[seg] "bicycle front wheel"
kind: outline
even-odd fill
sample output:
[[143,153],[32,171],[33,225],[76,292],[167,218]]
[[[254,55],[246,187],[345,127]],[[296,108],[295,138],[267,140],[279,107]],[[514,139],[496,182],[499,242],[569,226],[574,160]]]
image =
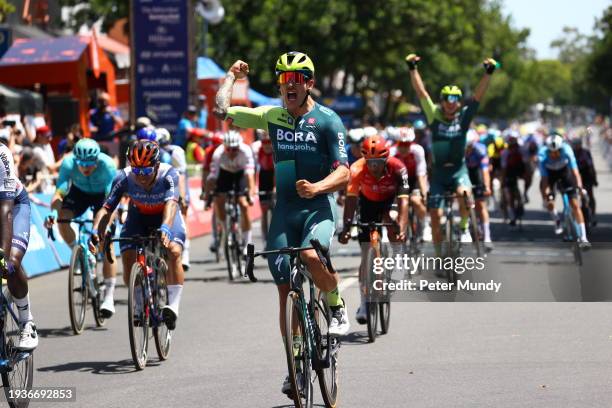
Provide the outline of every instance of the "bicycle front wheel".
[[325,365],[316,370],[317,375],[319,379],[319,384],[324,402],[327,408],[334,408],[337,406],[338,388],[338,362],[339,344],[337,338],[328,335],[330,316],[325,298],[325,293],[318,291],[317,301],[313,304],[316,327],[314,329],[316,340],[316,345],[317,355],[320,361],[325,364],[329,361],[329,366]]
[[[167,360],[170,351],[171,341],[171,332],[162,320],[153,330],[154,339],[157,353],[160,360]],[[166,263],[163,259],[159,259],[156,274],[156,289],[155,300],[157,305],[157,309],[160,310],[168,303],[168,293],[166,279],[166,275],[168,268]]]
[[87,262],[83,249],[79,244],[73,247],[68,275],[68,291],[69,311],[71,324],[74,334],[79,334],[83,332],[89,292],[89,289],[86,283],[85,274],[86,273],[85,262]]
[[[14,319],[11,313],[6,310],[3,328],[4,346],[1,355],[2,359],[7,360],[10,370],[3,371],[1,375],[5,394],[10,408],[26,408],[29,404],[29,399],[15,401],[11,401],[11,390],[31,390],[33,382],[33,369],[34,363],[33,356],[33,352],[24,352],[20,351],[15,348],[19,341],[20,332],[18,323]],[[5,307],[11,307],[10,304]]]
[[288,368],[288,375],[291,386],[291,397],[294,401],[296,408],[312,408],[313,404],[313,380],[310,356],[310,343],[305,326],[301,309],[301,302],[300,295],[293,291],[288,294],[286,306],[285,326],[286,332],[286,341],[285,345]]
[[104,298],[105,290],[105,286],[103,280],[103,261],[99,260],[96,265],[96,274],[93,280],[93,284],[96,291],[96,296],[92,298],[92,306],[94,318],[96,323],[97,327],[102,327],[106,324],[106,320],[100,312],[101,305]]
[[132,267],[129,283],[128,304],[128,322],[131,354],[137,370],[142,370],[146,366],[148,349],[149,327],[149,313],[145,287],[147,278],[142,265],[138,263],[134,263]]

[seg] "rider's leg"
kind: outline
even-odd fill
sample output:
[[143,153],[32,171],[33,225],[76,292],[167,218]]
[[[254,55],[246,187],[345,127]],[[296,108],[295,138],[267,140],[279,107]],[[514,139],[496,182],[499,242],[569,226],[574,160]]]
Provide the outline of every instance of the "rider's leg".
[[432,233],[432,239],[434,244],[435,254],[438,258],[442,253],[441,249],[442,237],[442,232],[440,228],[440,222],[443,212],[442,208],[432,208],[429,212],[431,221]]
[[580,240],[587,240],[586,228],[583,214],[580,206],[579,201],[576,197],[570,198],[570,206],[572,210],[574,217],[575,221],[578,225],[580,233]]
[[245,244],[252,242],[252,230],[251,221],[249,215],[249,205],[246,196],[240,196],[238,202],[240,207],[241,215],[241,229],[243,232],[243,240]]
[[184,271],[181,257],[183,249],[182,245],[177,242],[171,242],[167,249],[168,273],[167,279],[168,297],[168,307],[170,307],[177,317],[178,315],[184,280]]
[[[58,223],[58,227],[60,234],[62,238],[70,248],[74,247],[77,244],[75,232],[72,228],[70,223]],[[61,208],[58,213],[58,219],[71,219],[75,217],[75,215],[73,211],[66,208]]]
[[129,287],[129,282],[131,270],[133,265],[136,261],[136,249],[126,249],[121,254],[123,270],[123,280],[125,285]]
[[486,242],[491,242],[490,227],[490,223],[488,209],[486,199],[479,199],[475,201],[476,211],[478,216],[482,223],[483,229],[483,236],[484,234],[483,241]]

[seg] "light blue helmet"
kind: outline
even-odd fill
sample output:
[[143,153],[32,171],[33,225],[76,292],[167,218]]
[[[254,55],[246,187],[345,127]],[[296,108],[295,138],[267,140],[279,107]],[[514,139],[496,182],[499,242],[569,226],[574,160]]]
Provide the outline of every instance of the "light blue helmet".
[[84,138],[77,142],[74,148],[74,154],[75,158],[79,161],[88,162],[96,161],[100,153],[100,148],[97,142],[90,138]]

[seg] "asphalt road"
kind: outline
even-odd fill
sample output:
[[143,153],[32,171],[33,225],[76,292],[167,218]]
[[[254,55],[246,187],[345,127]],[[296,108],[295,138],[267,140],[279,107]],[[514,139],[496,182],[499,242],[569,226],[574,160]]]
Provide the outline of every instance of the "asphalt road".
[[[442,299],[456,302],[431,302],[439,298],[419,291],[411,297],[417,302],[393,302],[390,333],[368,345],[365,329],[353,320],[359,300],[356,272],[359,262],[357,245],[335,249],[334,264],[343,277],[343,295],[348,303],[352,326],[341,347],[340,406],[345,407],[566,407],[609,407],[612,403],[612,322],[609,302],[575,302],[581,300],[607,300],[605,267],[585,266],[581,271],[572,266],[571,254],[553,237],[552,226],[542,208],[534,186],[523,231],[513,230],[501,224],[498,215],[493,230],[494,239],[502,240],[490,256],[487,267],[492,274],[513,276],[507,281],[512,290],[492,300],[525,300],[546,302],[475,302],[469,293]],[[127,407],[280,407],[293,406],[279,390],[286,372],[284,351],[277,327],[277,291],[264,264],[258,262],[256,272],[262,283],[228,283],[223,264],[214,263],[208,251],[209,237],[192,241],[193,266],[187,275],[180,315],[169,360],[159,363],[152,343],[149,350],[152,358],[144,371],[136,372],[130,357],[127,323],[127,289],[121,284],[116,291],[117,313],[104,328],[94,329],[93,317],[88,312],[86,329],[80,337],[71,334],[67,304],[67,271],[61,271],[30,280],[33,309],[41,338],[35,357],[35,386],[76,386],[77,403],[37,403],[30,406]],[[600,224],[592,238],[603,242],[612,235],[612,175],[597,153],[600,176],[599,200]],[[571,302],[549,302],[556,299]]]

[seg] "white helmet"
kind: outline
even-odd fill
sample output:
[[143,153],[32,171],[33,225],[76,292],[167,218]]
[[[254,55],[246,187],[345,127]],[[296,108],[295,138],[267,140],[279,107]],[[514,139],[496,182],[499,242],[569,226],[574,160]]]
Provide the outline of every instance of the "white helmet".
[[399,134],[398,141],[401,142],[406,143],[410,143],[414,141],[416,137],[415,133],[413,128],[403,127],[399,129]]
[[356,128],[349,130],[348,134],[349,142],[353,144],[357,144],[362,142],[365,137],[364,130],[363,128]]
[[378,134],[378,130],[374,127],[370,126],[363,128],[364,133],[366,138],[374,136]]
[[224,137],[224,146],[228,148],[234,148],[239,146],[242,142],[242,137],[239,132],[232,130],[228,132],[227,132],[225,136]]
[[383,133],[385,139],[390,140],[398,140],[398,139],[400,135],[400,128],[395,127],[391,126],[387,126],[389,127],[386,127]]
[[161,128],[161,127],[155,129],[156,137],[156,142],[161,146],[165,146],[171,143],[173,141],[169,132],[166,128]]
[[468,145],[472,145],[480,141],[480,136],[477,130],[473,129],[469,129],[466,136],[467,142]]
[[557,134],[551,134],[546,140],[546,145],[550,151],[559,151],[563,145],[564,141],[563,137]]

